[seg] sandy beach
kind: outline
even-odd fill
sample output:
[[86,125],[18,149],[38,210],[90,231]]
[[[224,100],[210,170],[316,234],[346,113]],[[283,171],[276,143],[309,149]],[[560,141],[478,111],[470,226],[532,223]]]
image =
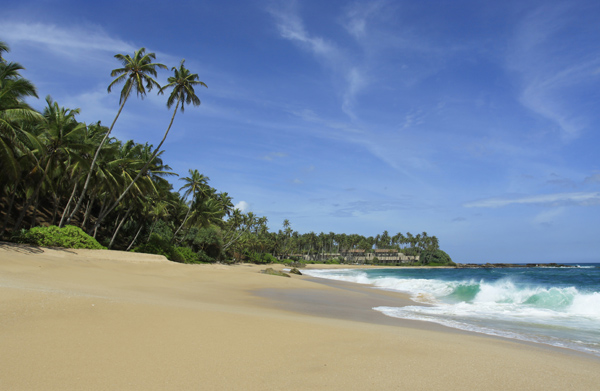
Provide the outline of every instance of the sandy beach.
[[324,283],[307,276],[278,277],[259,273],[266,266],[246,265],[187,265],[168,262],[164,257],[104,250],[47,249],[0,242],[0,390],[484,390],[597,390],[600,383],[600,359],[568,351],[456,331],[439,326],[387,317],[370,309],[377,305],[412,303],[405,295],[349,284],[330,282]]

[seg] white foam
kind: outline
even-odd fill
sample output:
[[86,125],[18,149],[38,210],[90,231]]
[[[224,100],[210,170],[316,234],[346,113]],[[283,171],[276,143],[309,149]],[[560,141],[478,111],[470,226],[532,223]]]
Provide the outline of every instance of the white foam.
[[[312,276],[372,285],[375,288],[405,292],[411,295],[413,301],[429,304],[429,306],[388,307],[379,307],[373,308],[387,315],[400,318],[434,322],[450,327],[492,335],[550,344],[550,345],[567,347],[600,355],[600,348],[596,341],[600,338],[600,292],[580,292],[574,287],[548,287],[533,285],[527,286],[506,278],[491,282],[483,281],[446,281],[435,279],[428,279],[388,277],[371,277],[363,270],[349,269],[339,270],[312,270],[305,273]],[[575,335],[581,332],[585,333],[579,342]],[[463,298],[452,295],[455,291],[459,295],[465,293]],[[455,302],[466,297],[469,301]],[[457,288],[468,288],[463,290],[457,292]]]

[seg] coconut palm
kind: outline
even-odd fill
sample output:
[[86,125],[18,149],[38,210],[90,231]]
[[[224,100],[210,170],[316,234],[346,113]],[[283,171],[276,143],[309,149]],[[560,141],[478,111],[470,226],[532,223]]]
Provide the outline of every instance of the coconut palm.
[[38,125],[39,137],[42,147],[39,151],[39,160],[36,169],[32,173],[40,172],[42,178],[35,178],[37,182],[32,196],[28,198],[15,225],[14,231],[19,229],[23,219],[30,206],[34,204],[33,218],[34,220],[41,188],[45,183],[47,179],[53,175],[53,172],[65,172],[64,164],[68,158],[77,159],[79,155],[77,151],[84,147],[81,142],[83,139],[86,125],[76,121],[75,116],[81,111],[78,109],[69,109],[61,107],[48,96],[46,99],[47,105],[43,113],[44,120]]
[[[19,72],[25,68],[18,63],[8,62],[1,58],[2,53],[10,51],[6,43],[0,42],[0,168],[0,193],[5,191],[9,201],[5,211],[5,216],[0,229],[0,236],[2,236],[7,226],[8,222],[21,180],[24,165],[30,167],[35,165],[35,157],[31,151],[38,147],[37,138],[25,129],[32,126],[35,121],[41,120],[41,115],[24,102],[26,97],[37,97],[36,88],[32,83],[21,76]],[[27,160],[30,164],[25,164]]]
[[120,96],[120,107],[108,131],[99,145],[93,159],[78,202],[66,222],[68,224],[80,207],[88,188],[92,174],[99,154],[104,144],[108,138],[124,106],[132,91],[143,99],[147,92],[151,91],[154,86],[160,89],[160,85],[152,78],[157,76],[157,68],[167,69],[166,65],[151,62],[156,58],[155,53],[146,53],[146,48],[141,48],[134,53],[133,57],[128,55],[118,54],[114,56],[122,63],[123,67],[115,69],[111,72],[111,76],[116,78],[107,86],[109,94],[114,86],[124,83]]
[[[185,193],[181,196],[185,200],[191,195],[194,200],[197,194],[201,192],[207,185],[209,178],[199,173],[198,169],[190,170],[189,171],[190,177],[181,178],[179,179],[187,182],[179,190],[180,192],[185,189]],[[179,227],[175,232],[173,236],[175,238],[178,233],[187,221],[193,208],[193,201],[189,207],[185,217],[184,217],[183,221]]]
[[96,223],[96,227],[99,226],[108,213],[118,205],[140,176],[145,174],[145,171],[155,158],[167,137],[173,123],[176,114],[179,108],[183,113],[186,104],[192,104],[197,107],[202,103],[195,93],[194,86],[202,86],[207,87],[205,83],[199,80],[198,74],[192,74],[189,70],[184,67],[185,60],[182,60],[179,68],[173,67],[174,75],[168,78],[169,83],[158,91],[162,94],[167,88],[174,88],[167,101],[167,107],[170,108],[175,104],[175,108],[170,122],[162,140],[156,148],[152,156],[136,177],[104,215],[101,215]]
[[20,154],[28,152],[34,139],[23,127],[24,123],[42,119],[40,115],[23,100],[28,97],[37,97],[36,87],[26,79],[22,78],[19,71],[24,69],[20,64],[12,62],[8,63],[0,62],[0,162],[2,166],[0,182],[10,181],[14,183],[20,173],[20,166],[17,158]]
[[2,56],[3,53],[6,53],[10,51],[9,47],[5,42],[1,41],[0,42],[0,62],[5,62],[4,58]]

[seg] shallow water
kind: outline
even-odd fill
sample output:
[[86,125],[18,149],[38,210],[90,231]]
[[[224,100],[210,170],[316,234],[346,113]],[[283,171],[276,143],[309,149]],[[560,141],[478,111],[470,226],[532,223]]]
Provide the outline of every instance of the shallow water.
[[460,329],[573,349],[600,356],[600,264],[574,264],[564,268],[432,269],[411,269],[401,268],[379,269],[309,270],[302,272],[311,276],[372,285],[377,288],[404,292],[410,294],[413,300],[426,306],[421,305],[398,307],[375,307],[374,309],[392,317],[433,322]]

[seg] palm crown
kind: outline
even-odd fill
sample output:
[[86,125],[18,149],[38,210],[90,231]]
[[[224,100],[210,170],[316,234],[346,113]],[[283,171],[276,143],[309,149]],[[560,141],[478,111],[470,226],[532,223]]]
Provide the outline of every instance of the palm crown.
[[159,93],[163,93],[168,88],[174,88],[167,100],[167,107],[171,108],[173,104],[181,102],[186,103],[181,105],[181,111],[184,111],[185,104],[193,104],[194,106],[198,106],[202,103],[195,93],[194,86],[208,86],[203,82],[198,80],[199,76],[196,74],[192,74],[188,69],[184,67],[185,60],[182,60],[179,67],[173,67],[174,75],[168,78],[168,84],[161,88],[160,87]]
[[111,76],[116,78],[112,81],[108,87],[108,92],[111,92],[112,87],[123,82],[126,82],[121,92],[120,103],[127,99],[132,89],[135,89],[138,96],[144,97],[146,93],[154,87],[160,88],[160,86],[151,76],[157,77],[156,68],[167,69],[166,65],[151,62],[156,58],[155,53],[146,53],[145,47],[135,51],[133,57],[129,55],[118,54],[113,56],[122,62],[123,67],[115,69],[111,72]]

